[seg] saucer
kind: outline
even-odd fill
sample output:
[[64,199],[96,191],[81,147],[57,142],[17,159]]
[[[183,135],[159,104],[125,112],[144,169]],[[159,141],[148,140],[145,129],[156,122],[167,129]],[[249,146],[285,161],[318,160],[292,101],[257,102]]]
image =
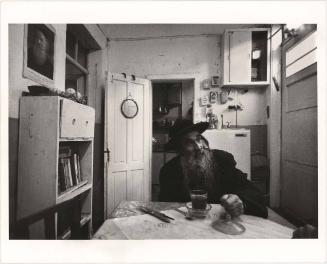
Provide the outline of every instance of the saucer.
[[196,209],[192,208],[192,202],[188,202],[187,204],[186,202],[186,207],[190,216],[192,217],[199,218],[205,218],[212,207],[211,204],[207,204],[206,208],[204,209]]

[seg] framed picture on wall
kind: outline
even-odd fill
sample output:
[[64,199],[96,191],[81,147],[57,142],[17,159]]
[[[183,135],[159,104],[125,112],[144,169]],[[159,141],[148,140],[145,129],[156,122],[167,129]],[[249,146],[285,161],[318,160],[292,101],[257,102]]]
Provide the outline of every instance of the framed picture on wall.
[[54,87],[54,73],[55,51],[55,30],[53,26],[44,24],[26,24],[24,28],[24,57],[23,76],[32,80],[44,86],[52,88]]
[[212,76],[211,85],[212,86],[214,87],[219,86],[219,76]]
[[209,97],[210,104],[211,102],[212,104],[217,102],[217,98],[218,94],[217,92],[212,92],[214,91],[210,92]]

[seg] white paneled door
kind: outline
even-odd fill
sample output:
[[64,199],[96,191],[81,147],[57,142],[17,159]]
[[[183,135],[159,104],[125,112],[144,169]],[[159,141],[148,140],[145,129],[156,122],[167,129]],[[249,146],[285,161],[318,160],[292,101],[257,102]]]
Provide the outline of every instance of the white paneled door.
[[[136,78],[123,74],[108,73],[105,101],[105,154],[105,185],[105,216],[108,218],[117,205],[124,200],[150,201],[150,182],[151,126],[151,114],[152,110],[150,96],[150,82],[146,79]],[[121,109],[122,102],[126,99],[132,99],[137,103],[138,111],[134,118],[127,118],[122,114]]]

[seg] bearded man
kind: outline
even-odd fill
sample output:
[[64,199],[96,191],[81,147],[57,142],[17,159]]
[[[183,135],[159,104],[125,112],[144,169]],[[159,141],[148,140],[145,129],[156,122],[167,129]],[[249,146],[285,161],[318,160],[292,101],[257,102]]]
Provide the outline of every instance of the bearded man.
[[264,202],[264,198],[260,191],[254,187],[252,183],[246,179],[246,174],[235,167],[236,163],[232,154],[221,150],[211,150],[207,140],[201,135],[208,127],[208,122],[202,122],[194,124],[189,120],[178,119],[169,132],[170,139],[166,146],[167,150],[175,149],[180,154],[163,166],[160,172],[160,189],[159,200],[166,202],[186,202],[190,201],[190,191],[197,189],[205,189],[208,194],[208,203],[220,203],[232,217],[236,217],[244,213],[267,218],[268,213]]

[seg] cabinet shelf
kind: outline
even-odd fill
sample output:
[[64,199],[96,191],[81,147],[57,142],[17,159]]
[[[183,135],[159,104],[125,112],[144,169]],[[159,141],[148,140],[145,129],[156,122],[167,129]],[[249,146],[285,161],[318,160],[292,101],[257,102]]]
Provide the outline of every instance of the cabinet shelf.
[[93,140],[93,138],[59,138],[59,142],[88,142]]
[[266,86],[270,84],[270,82],[268,81],[255,81],[257,82],[252,82],[236,83],[226,83],[222,86],[225,87],[240,87],[240,86],[248,88],[262,86]]
[[74,186],[61,194],[60,195],[57,199],[57,203],[60,203],[71,199],[91,189],[92,188],[92,184],[87,184],[88,180],[84,181],[75,186]]
[[81,227],[82,227],[90,221],[92,217],[92,215],[88,213],[82,213],[82,215],[80,223]]
[[[82,213],[82,216],[80,222],[80,226],[82,227],[86,225],[88,223],[89,223],[92,218],[92,215],[87,213]],[[61,240],[65,240],[69,239],[71,235],[71,231],[70,228],[67,228],[63,233],[62,235],[59,235],[59,239]]]

